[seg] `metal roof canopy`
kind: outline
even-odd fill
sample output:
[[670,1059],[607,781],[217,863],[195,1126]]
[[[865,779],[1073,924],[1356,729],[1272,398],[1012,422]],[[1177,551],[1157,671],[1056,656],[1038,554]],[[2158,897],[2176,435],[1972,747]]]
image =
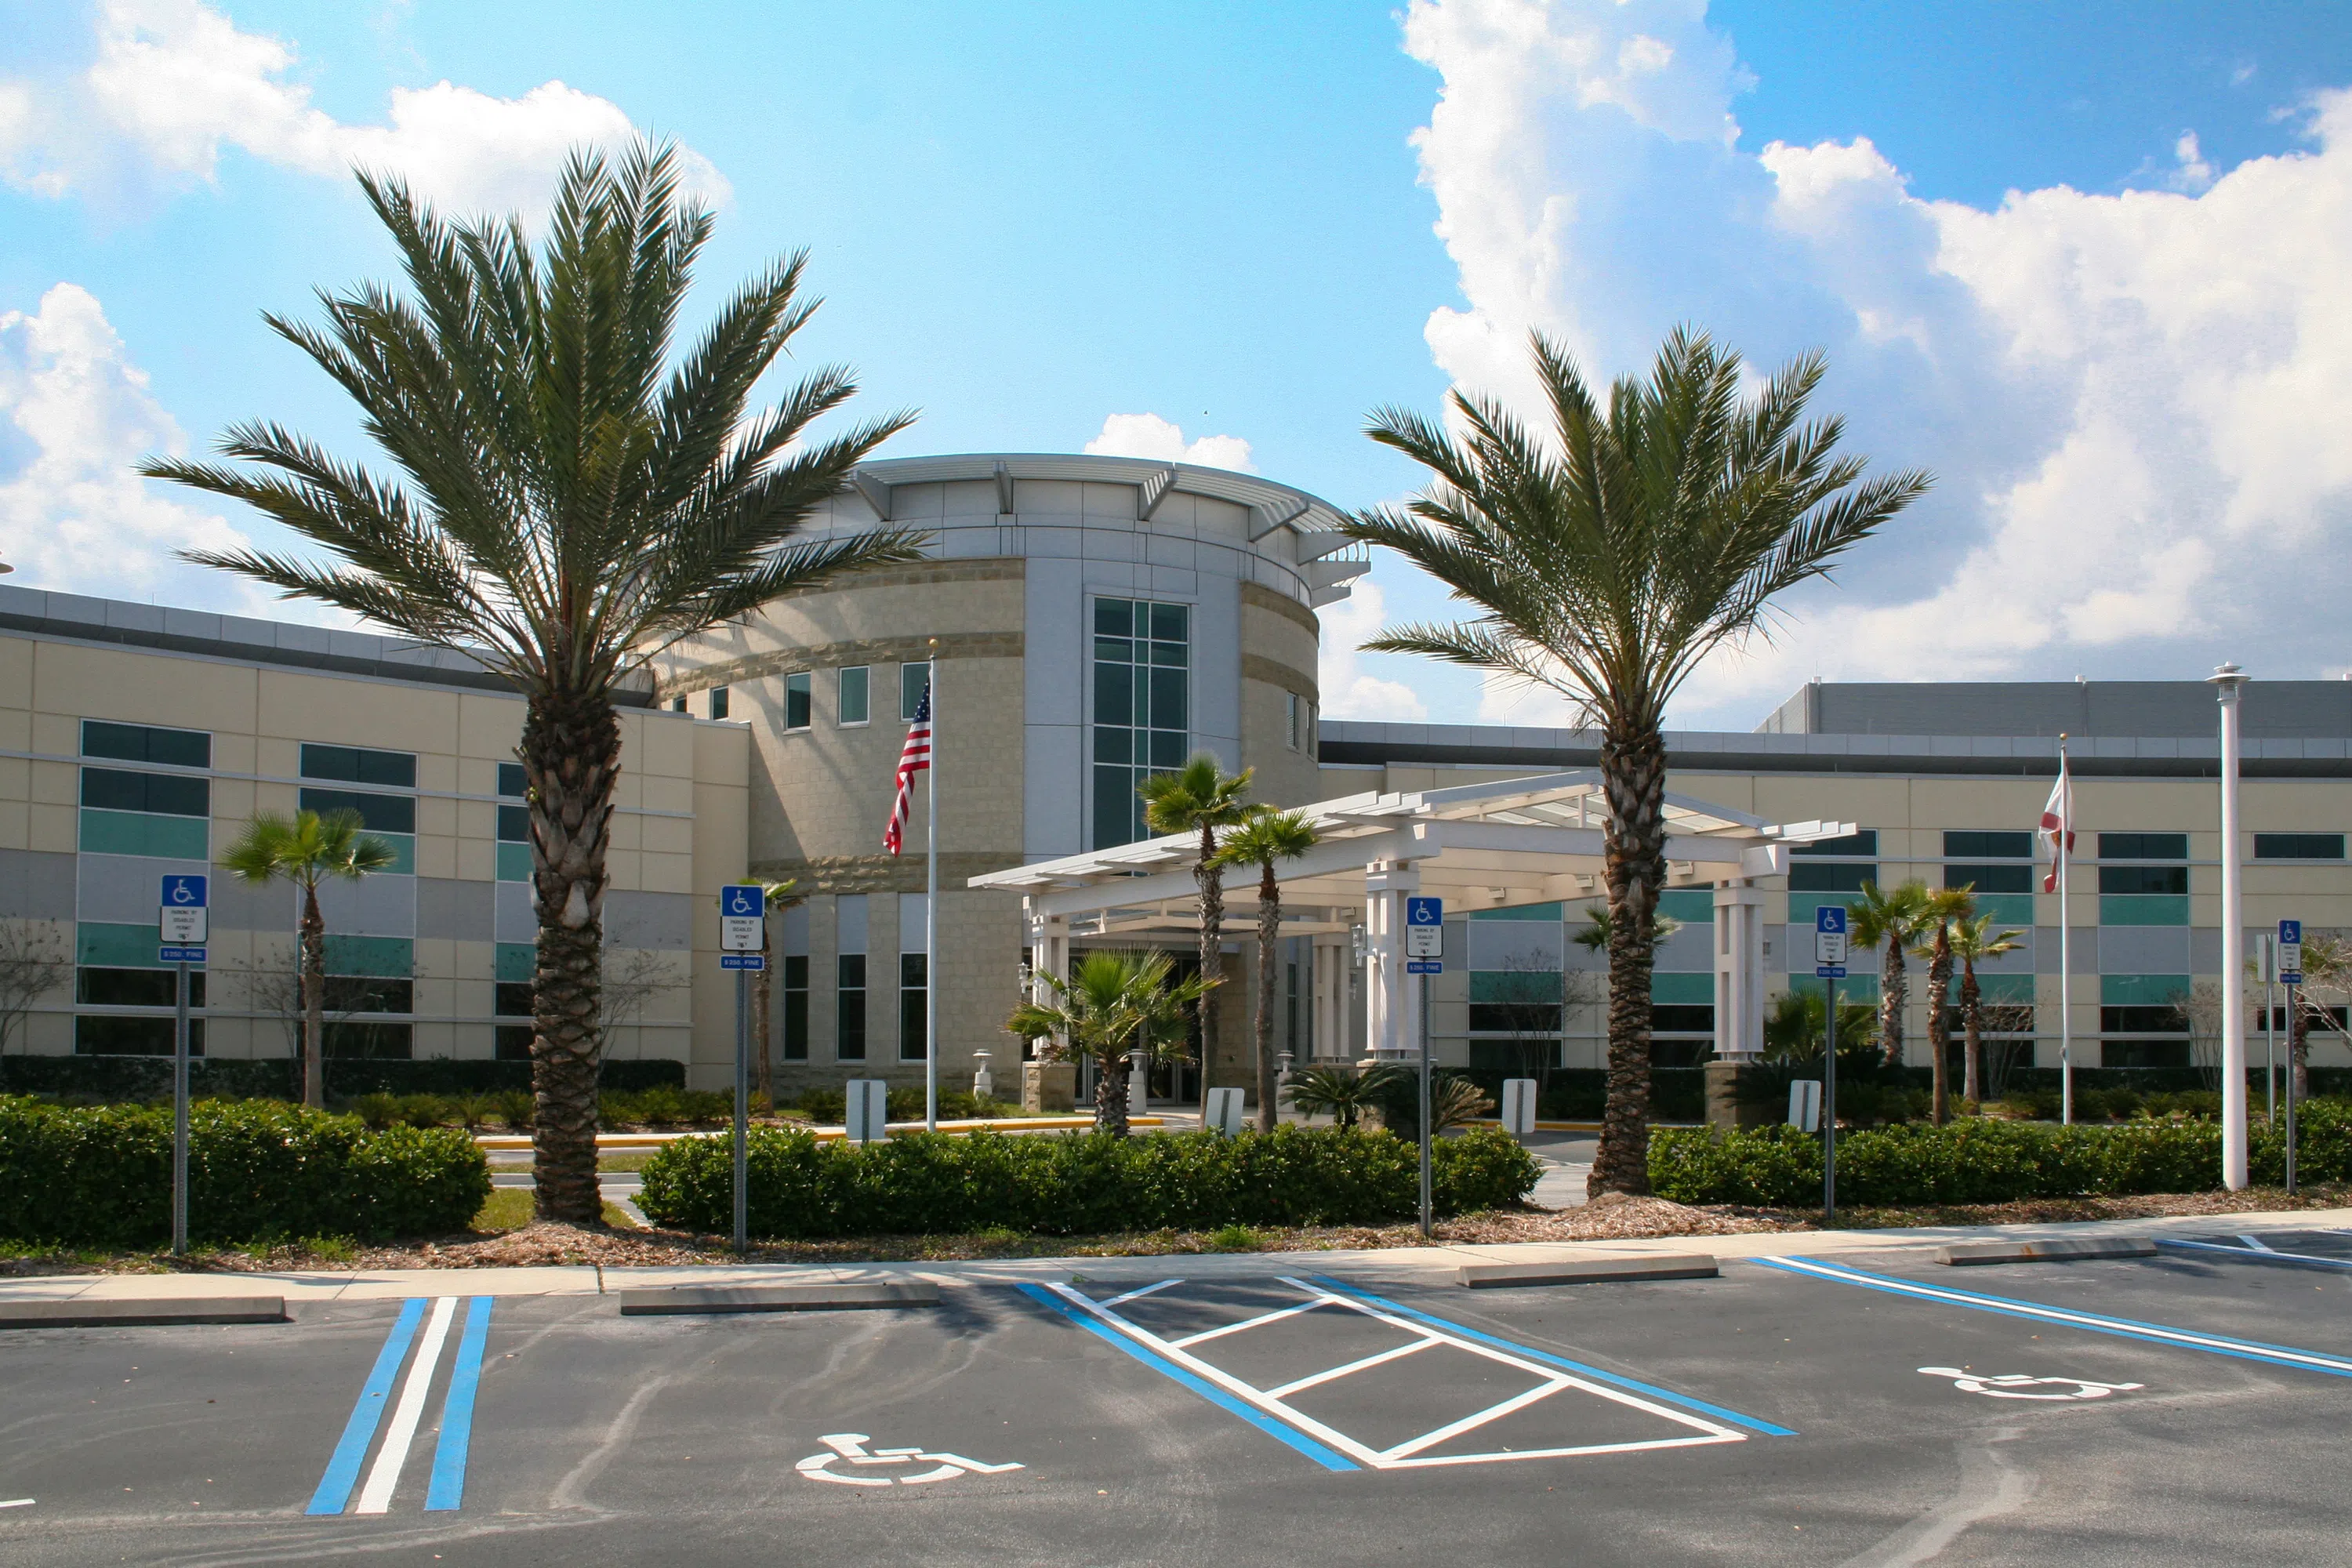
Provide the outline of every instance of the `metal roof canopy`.
[[[1561,901],[1604,894],[1602,826],[1609,816],[1598,771],[1580,770],[1424,791],[1365,793],[1300,807],[1322,840],[1297,859],[1276,863],[1288,933],[1346,929],[1369,900],[1367,870],[1381,862],[1416,866],[1422,893],[1444,898],[1453,912]],[[1024,893],[1033,917],[1087,922],[1073,935],[1197,928],[1196,836],[1179,834],[971,878],[971,887]],[[1665,796],[1669,885],[1700,886],[1785,873],[1789,846],[1850,835],[1853,824],[1816,821],[1782,826],[1688,796]],[[1228,905],[1255,909],[1259,871],[1241,866],[1223,873]]]

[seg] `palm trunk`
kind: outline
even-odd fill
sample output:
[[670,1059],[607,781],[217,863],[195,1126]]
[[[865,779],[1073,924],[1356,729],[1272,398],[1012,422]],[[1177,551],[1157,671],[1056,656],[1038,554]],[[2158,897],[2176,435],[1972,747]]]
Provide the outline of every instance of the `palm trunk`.
[[752,1003],[751,1037],[755,1095],[771,1111],[773,1106],[772,1050],[770,1030],[772,976],[777,959],[773,952],[772,931],[774,921],[772,916],[763,927],[763,967],[752,975],[751,995]]
[[1280,893],[1272,861],[1263,862],[1258,896],[1257,936],[1259,966],[1255,1026],[1257,1102],[1257,1126],[1261,1132],[1272,1132],[1276,1125],[1278,1085],[1272,1046],[1274,1012],[1276,997],[1277,949],[1280,921]]
[[590,1226],[601,1218],[595,1146],[601,1040],[602,911],[619,750],[619,722],[608,697],[600,692],[538,692],[530,700],[521,748],[530,790],[539,934],[534,984],[534,1167],[537,1217]]
[[1901,932],[1889,932],[1882,963],[1881,1046],[1890,1065],[1899,1067],[1905,1064],[1904,1014],[1908,993]]
[[1949,1121],[1948,1025],[1945,1016],[1953,961],[1948,927],[1939,926],[1928,970],[1928,1035],[1932,1057],[1932,1085],[1931,1122],[1940,1127]]
[[324,920],[317,900],[315,883],[304,883],[299,923],[299,959],[302,1022],[303,1101],[314,1110],[324,1108],[323,1042]]
[[1590,1194],[1614,1192],[1641,1195],[1649,1193],[1648,1158],[1654,913],[1664,876],[1663,798],[1666,762],[1663,735],[1651,724],[1622,735],[1613,730],[1603,738],[1600,769],[1609,810],[1603,846],[1610,911],[1608,1078],[1604,1124],[1587,1185]]
[[2290,1068],[2294,1095],[2298,1101],[2308,1101],[2311,1093],[2308,1061],[2308,1004],[2303,999],[2299,986],[2293,994],[2296,996],[2296,1005],[2290,1015]]
[[1130,1134],[1127,1068],[1129,1058],[1118,1053],[1106,1053],[1097,1057],[1097,1079],[1096,1089],[1096,1131],[1123,1138]]
[[1203,826],[1201,830],[1200,857],[1195,875],[1200,890],[1199,961],[1201,974],[1209,986],[1199,1002],[1197,1014],[1201,1027],[1201,1089],[1204,1111],[1212,1068],[1215,1058],[1218,1036],[1217,1016],[1222,999],[1217,983],[1222,977],[1221,942],[1223,903],[1220,871],[1211,863],[1216,849],[1213,829]]
[[1967,1101],[1980,1105],[1983,1099],[1980,991],[1971,959],[1964,963],[1961,999],[1964,1019],[1964,1076],[1963,1097]]

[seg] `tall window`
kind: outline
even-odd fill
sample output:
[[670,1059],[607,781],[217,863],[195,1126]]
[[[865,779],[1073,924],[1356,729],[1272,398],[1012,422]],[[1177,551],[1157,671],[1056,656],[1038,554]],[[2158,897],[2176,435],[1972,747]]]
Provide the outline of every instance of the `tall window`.
[[838,955],[836,1058],[845,1061],[863,1061],[866,1055],[866,956],[863,953],[845,953]]
[[928,954],[909,952],[899,955],[899,1060],[919,1061],[925,1059],[926,1022],[928,1005]]
[[1095,847],[1108,847],[1138,840],[1147,835],[1137,788],[1147,776],[1182,765],[1189,747],[1189,606],[1101,597],[1095,602],[1093,788]]
[[806,955],[787,955],[782,960],[782,1058],[790,1062],[808,1060],[808,1003],[809,961]]
[[930,681],[931,668],[929,662],[902,664],[900,668],[900,719],[902,722],[911,722],[917,716],[921,699]]
[[837,722],[844,726],[867,724],[870,720],[870,668],[866,667],[848,667],[839,670]]
[[709,717],[715,721],[729,718],[729,688],[722,686],[710,688],[709,695]]
[[789,731],[807,731],[812,725],[812,692],[813,676],[808,670],[788,674],[784,681],[785,703],[784,730]]

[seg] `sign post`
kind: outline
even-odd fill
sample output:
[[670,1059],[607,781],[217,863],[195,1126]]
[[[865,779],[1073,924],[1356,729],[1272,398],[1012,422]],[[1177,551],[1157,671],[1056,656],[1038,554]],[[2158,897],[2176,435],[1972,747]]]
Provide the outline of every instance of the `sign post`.
[[1825,1001],[1825,1036],[1822,1102],[1820,1113],[1824,1160],[1823,1205],[1824,1225],[1833,1222],[1835,1215],[1835,1167],[1836,981],[1846,977],[1846,963],[1849,953],[1848,911],[1843,905],[1816,906],[1816,975],[1823,982]]
[[750,1050],[748,973],[764,968],[765,935],[764,931],[765,891],[759,884],[730,884],[721,888],[722,968],[736,970],[736,1044],[734,1089],[732,1167],[732,1237],[734,1250],[740,1256],[748,1251],[748,1113]]
[[1443,900],[1414,895],[1404,899],[1407,972],[1419,979],[1419,1224],[1424,1240],[1433,1236],[1432,1152],[1433,1090],[1430,1033],[1430,977],[1443,972]]
[[191,964],[205,963],[208,914],[208,876],[173,874],[162,878],[159,915],[159,962],[173,963],[175,971],[175,1021],[173,1063],[173,1141],[172,1209],[172,1248],[174,1258],[186,1256],[188,1207]]
[[2302,974],[2303,949],[2300,921],[2284,919],[2279,921],[2276,942],[2278,977],[2284,988],[2289,1031],[2289,1057],[2285,1079],[2284,1108],[2284,1187],[2289,1195],[2296,1194],[2297,1114],[2295,1060],[2293,1046]]

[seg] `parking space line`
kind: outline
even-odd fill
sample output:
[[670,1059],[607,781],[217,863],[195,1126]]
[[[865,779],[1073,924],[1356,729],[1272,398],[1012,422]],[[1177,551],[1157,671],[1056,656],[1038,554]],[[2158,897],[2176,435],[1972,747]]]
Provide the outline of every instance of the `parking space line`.
[[1570,1379],[1554,1377],[1515,1396],[1381,1452],[1383,1462],[1407,1458],[1529,1405],[1573,1384]]
[[2164,1325],[2051,1307],[2018,1299],[1997,1297],[1920,1284],[1843,1265],[1828,1264],[1814,1259],[1785,1257],[1753,1259],[1763,1266],[1845,1284],[2009,1316],[2081,1328],[2089,1331],[2352,1378],[2352,1361],[2292,1348],[2177,1329]]
[[1550,1367],[1621,1388],[1765,1436],[1793,1436],[1799,1434],[1790,1428],[1541,1350],[1485,1333],[1387,1300],[1335,1279],[1318,1276],[1310,1278],[1330,1289],[1374,1305],[1399,1317],[1441,1329],[1446,1335],[1496,1347]]
[[1292,1394],[1333,1380],[1429,1349],[1442,1342],[1423,1336],[1409,1343],[1301,1378],[1265,1392],[1270,1398],[1284,1399]]
[[2267,1252],[2273,1250],[2253,1235],[2242,1235],[2238,1238],[2249,1247],[2258,1251]]
[[2225,1244],[2164,1238],[2156,1243],[2161,1248],[2226,1254],[2258,1262],[2352,1272],[2352,1260],[2315,1255],[2284,1252],[2265,1246],[2254,1248],[2231,1247]]
[[456,1511],[461,1506],[470,1445],[470,1435],[493,1300],[489,1296],[468,1299],[466,1321],[443,1406],[443,1417],[425,1508],[426,1511]]
[[1256,1317],[1228,1324],[1169,1342],[1175,1347],[1185,1348],[1209,1341],[1254,1329],[1287,1318],[1316,1310],[1327,1303],[1318,1299]]
[[306,1512],[312,1515],[341,1514],[347,1504],[384,1408],[385,1401],[426,1305],[421,1298],[405,1300],[382,1347]]
[[413,1441],[454,1313],[456,1297],[436,1298],[377,1458],[361,1492],[355,1512],[364,1515],[386,1513]]
[[1183,1282],[1181,1277],[1160,1281],[1109,1298],[1101,1304],[1107,1306],[1115,1306],[1135,1300]]

